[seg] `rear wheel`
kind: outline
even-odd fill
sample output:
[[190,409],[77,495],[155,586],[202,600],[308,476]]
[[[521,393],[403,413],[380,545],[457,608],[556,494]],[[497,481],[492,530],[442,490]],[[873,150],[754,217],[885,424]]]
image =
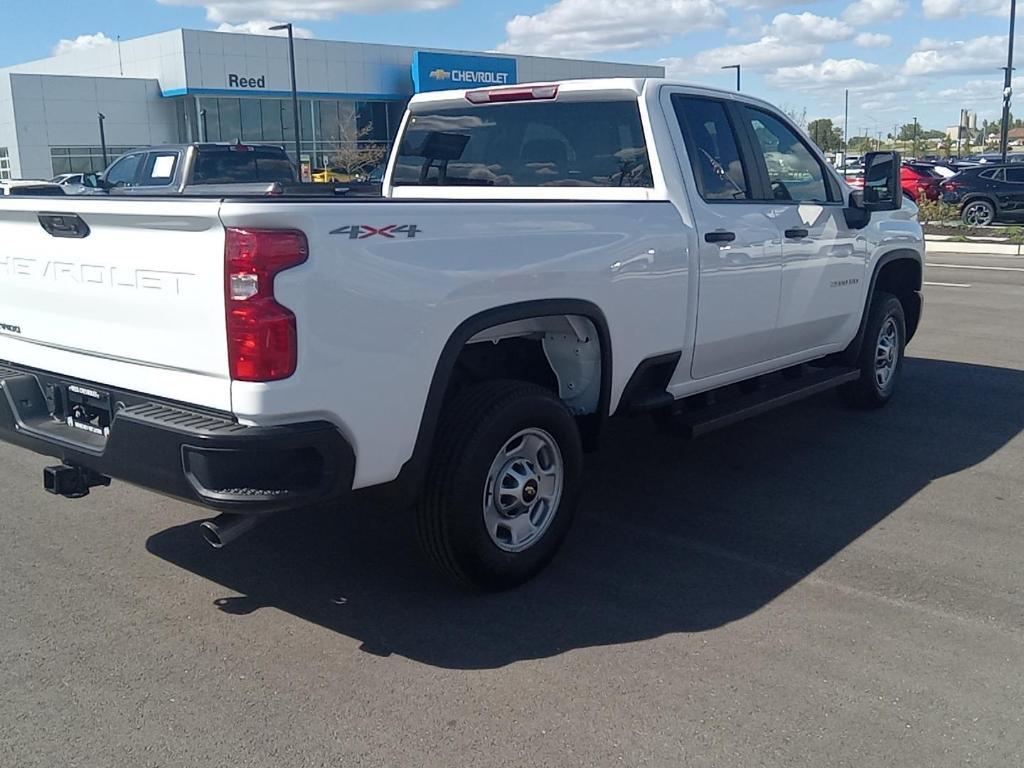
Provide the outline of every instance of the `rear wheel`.
[[961,218],[964,224],[968,226],[985,226],[993,223],[996,215],[996,210],[993,204],[986,200],[972,200],[964,205],[961,212]]
[[862,346],[856,364],[861,373],[860,379],[841,387],[841,394],[850,405],[861,408],[878,408],[887,404],[894,394],[902,368],[906,339],[906,323],[902,304],[896,296],[878,290],[873,297]]
[[421,548],[436,567],[456,580],[481,589],[497,590],[514,587],[533,577],[553,558],[569,529],[578,500],[583,462],[582,446],[576,422],[564,404],[548,390],[532,384],[509,381],[495,381],[472,386],[450,402],[443,415],[423,497],[418,504],[417,519]]

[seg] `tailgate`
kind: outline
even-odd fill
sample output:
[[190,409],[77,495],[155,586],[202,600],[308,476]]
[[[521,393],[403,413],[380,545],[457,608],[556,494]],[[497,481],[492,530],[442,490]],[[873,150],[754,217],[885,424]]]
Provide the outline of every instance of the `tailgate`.
[[220,201],[70,197],[0,199],[0,359],[97,383],[223,410],[231,410],[224,305],[224,232],[218,216]]

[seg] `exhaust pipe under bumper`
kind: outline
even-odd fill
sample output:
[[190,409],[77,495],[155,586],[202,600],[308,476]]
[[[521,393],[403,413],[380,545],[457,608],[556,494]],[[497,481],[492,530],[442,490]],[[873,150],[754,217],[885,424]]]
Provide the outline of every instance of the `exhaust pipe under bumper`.
[[268,515],[224,513],[211,520],[205,521],[200,525],[200,532],[206,542],[215,549],[223,548],[261,523]]

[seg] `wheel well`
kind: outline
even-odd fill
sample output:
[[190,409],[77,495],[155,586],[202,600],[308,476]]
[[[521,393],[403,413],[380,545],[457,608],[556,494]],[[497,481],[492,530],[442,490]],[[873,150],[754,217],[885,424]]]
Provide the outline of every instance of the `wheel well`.
[[511,379],[531,382],[546,388],[560,397],[574,414],[580,416],[596,413],[602,398],[602,345],[597,329],[588,318],[575,315],[554,315],[521,319],[496,325],[478,332],[465,343],[459,352],[446,396],[446,400],[468,385],[496,379]]
[[969,203],[981,201],[989,203],[991,205],[998,211],[998,206],[996,200],[986,195],[978,193],[965,196],[960,206],[961,210]]
[[907,340],[911,339],[916,332],[921,317],[921,297],[919,292],[922,284],[922,273],[921,264],[917,257],[909,257],[894,258],[882,266],[875,281],[875,291],[883,291],[897,296],[903,306],[906,320]]

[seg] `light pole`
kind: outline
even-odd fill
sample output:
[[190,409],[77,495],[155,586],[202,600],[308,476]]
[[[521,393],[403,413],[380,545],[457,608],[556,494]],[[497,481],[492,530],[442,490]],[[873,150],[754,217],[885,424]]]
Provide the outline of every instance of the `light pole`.
[[848,127],[849,105],[849,92],[846,88],[845,93],[844,120],[843,133],[843,147],[844,159],[848,149]]
[[721,67],[721,69],[736,69],[736,90],[739,92],[741,89],[741,65],[737,64],[733,65],[726,65]]
[[289,50],[292,97],[293,107],[294,132],[296,159],[297,164],[301,167],[301,141],[296,73],[294,48],[293,27],[292,23],[287,23],[269,27],[271,31],[287,30]]
[[108,165],[108,155],[106,143],[104,122],[106,118],[103,113],[97,113],[101,145],[101,149],[103,161],[104,171]]
[[913,153],[914,159],[916,159],[918,154],[918,120],[916,116],[913,119],[914,126],[912,151]]
[[1010,104],[1012,93],[1013,50],[1015,18],[1016,0],[1011,0],[1010,13],[1007,65],[1004,69],[1005,73],[1004,81],[1002,119],[1000,143],[1001,159],[1004,164],[1007,158],[1010,109]]

